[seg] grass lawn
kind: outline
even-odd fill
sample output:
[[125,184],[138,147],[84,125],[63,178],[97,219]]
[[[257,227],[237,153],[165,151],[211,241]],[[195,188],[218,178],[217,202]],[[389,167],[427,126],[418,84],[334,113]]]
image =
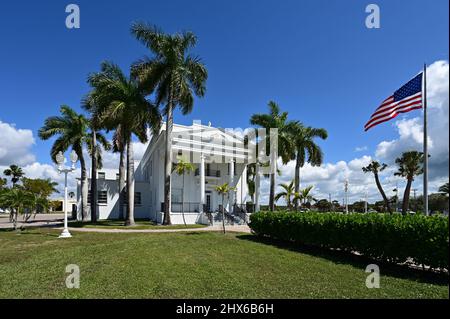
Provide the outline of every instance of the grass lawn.
[[136,226],[124,226],[124,221],[114,220],[101,220],[94,224],[89,222],[85,222],[75,221],[69,222],[69,227],[82,228],[94,228],[117,229],[179,229],[190,228],[188,229],[197,228],[202,228],[207,226],[205,225],[196,224],[180,225],[158,225],[151,221],[147,220],[135,220]]
[[[0,298],[303,298],[449,298],[448,277],[426,275],[420,272],[397,267],[380,265],[381,273],[381,289],[368,289],[365,285],[365,267],[370,262],[359,257],[321,251],[301,250],[271,242],[265,242],[249,234],[197,232],[175,233],[135,233],[131,234],[115,233],[75,233],[72,239],[58,239],[59,231],[41,228],[26,230],[22,232],[0,230]],[[79,264],[81,274],[80,289],[65,289],[65,267],[69,264]]]

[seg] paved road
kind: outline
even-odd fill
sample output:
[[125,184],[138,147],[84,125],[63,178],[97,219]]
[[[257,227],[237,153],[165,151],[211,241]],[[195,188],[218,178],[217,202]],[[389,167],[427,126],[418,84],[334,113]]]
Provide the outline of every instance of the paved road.
[[[26,223],[23,222],[22,216],[19,216],[18,220],[17,227],[27,227],[46,226],[50,226],[63,225],[64,214],[37,214],[34,220],[33,217]],[[11,228],[14,226],[9,221],[9,215],[1,213],[0,216],[0,228]]]

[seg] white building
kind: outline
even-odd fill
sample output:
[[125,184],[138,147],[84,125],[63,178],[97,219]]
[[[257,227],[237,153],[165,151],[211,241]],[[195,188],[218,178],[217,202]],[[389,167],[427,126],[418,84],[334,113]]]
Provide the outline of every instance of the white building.
[[[246,179],[248,152],[244,144],[243,138],[225,130],[202,125],[194,122],[192,126],[174,125],[172,146],[173,160],[176,164],[178,158],[191,162],[195,167],[195,171],[186,174],[183,187],[183,178],[173,171],[171,182],[171,220],[173,224],[182,224],[182,202],[184,202],[184,213],[187,224],[201,223],[208,224],[213,217],[218,215],[219,207],[222,203],[222,196],[217,193],[214,187],[227,183],[236,188],[225,197],[223,203],[230,214],[227,218],[242,216],[247,203],[252,203],[248,192]],[[158,135],[153,136],[135,172],[135,210],[134,215],[136,219],[149,219],[159,223],[163,221],[164,186],[165,124]],[[119,214],[118,171],[100,170],[97,177],[98,205],[98,219],[117,219]],[[78,185],[78,216],[80,219],[80,185]]]

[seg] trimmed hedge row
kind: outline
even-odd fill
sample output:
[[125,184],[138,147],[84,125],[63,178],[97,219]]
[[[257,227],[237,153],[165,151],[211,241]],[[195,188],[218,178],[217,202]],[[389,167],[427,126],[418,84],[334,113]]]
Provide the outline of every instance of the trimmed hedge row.
[[304,244],[329,248],[336,248],[346,251],[356,251],[366,256],[374,259],[397,263],[412,262],[418,265],[422,264],[435,268],[443,268],[448,269],[449,261],[449,219],[445,217],[429,217],[422,215],[377,214],[379,213],[361,214],[317,213],[311,212],[302,213],[288,212],[260,212],[251,215],[249,227],[258,235]]

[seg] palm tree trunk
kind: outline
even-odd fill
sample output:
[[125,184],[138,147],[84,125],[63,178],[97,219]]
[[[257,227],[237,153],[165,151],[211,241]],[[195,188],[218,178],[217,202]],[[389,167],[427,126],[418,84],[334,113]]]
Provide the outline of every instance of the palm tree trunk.
[[225,211],[224,204],[224,195],[222,195],[222,219],[223,231],[224,235],[226,233],[225,224],[225,216],[224,209]]
[[[299,193],[300,187],[300,166],[301,166],[299,153],[297,152],[295,169],[294,184],[294,189],[295,193]],[[295,204],[294,202],[296,212],[298,209],[298,200],[295,200]]]
[[379,177],[377,173],[374,173],[376,184],[379,191],[382,196],[383,199],[385,203],[387,209],[390,214],[392,214],[392,212],[390,206],[389,201],[385,193],[379,180]]
[[270,211],[274,211],[275,209],[274,205],[275,189],[275,174],[277,173],[274,173],[270,174],[270,187],[269,204],[269,209]]
[[97,150],[96,131],[92,129],[92,145],[91,168],[91,206],[90,204],[91,210],[91,222],[96,224],[97,220],[97,161]]
[[403,198],[402,209],[402,215],[406,215],[409,207],[409,204],[410,192],[412,184],[412,178],[408,178],[407,180],[407,184],[405,190]]
[[127,208],[127,215],[126,226],[135,226],[134,213],[134,191],[135,187],[134,172],[134,160],[133,147],[132,142],[130,137],[127,143],[127,195],[128,199]]
[[118,184],[119,190],[119,218],[120,220],[124,220],[124,205],[125,201],[124,199],[125,181],[126,169],[125,164],[126,160],[125,147],[123,147],[120,151],[119,175],[119,186]]
[[172,160],[172,138],[173,116],[173,108],[171,99],[170,95],[167,109],[166,132],[165,157],[165,168],[164,175],[165,173],[164,192],[164,216],[163,225],[170,225],[171,223],[170,215],[171,205],[171,184]]
[[83,221],[87,218],[88,206],[88,183],[86,165],[83,154],[78,154],[80,160],[81,174],[81,220]]
[[184,224],[186,227],[186,224],[184,212],[184,189],[185,179],[185,175],[183,172],[183,182],[182,186],[183,184],[182,193],[182,215]]

